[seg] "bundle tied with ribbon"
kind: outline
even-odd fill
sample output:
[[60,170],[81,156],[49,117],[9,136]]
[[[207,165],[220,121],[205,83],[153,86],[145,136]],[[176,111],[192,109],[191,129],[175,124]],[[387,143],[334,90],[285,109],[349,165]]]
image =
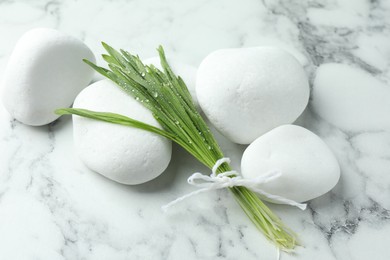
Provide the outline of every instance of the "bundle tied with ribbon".
[[270,194],[261,189],[260,185],[276,180],[283,174],[278,170],[273,170],[255,178],[248,179],[242,178],[238,172],[233,170],[217,174],[217,169],[224,163],[230,163],[230,159],[225,157],[216,161],[216,162],[212,168],[212,172],[210,176],[197,172],[190,176],[187,181],[189,184],[199,188],[199,189],[190,193],[180,197],[163,206],[162,209],[165,212],[171,207],[180,202],[199,193],[226,188],[231,188],[237,186],[242,186],[247,188],[274,202],[294,206],[302,210],[306,210],[306,204],[296,202],[296,201],[276,195]]

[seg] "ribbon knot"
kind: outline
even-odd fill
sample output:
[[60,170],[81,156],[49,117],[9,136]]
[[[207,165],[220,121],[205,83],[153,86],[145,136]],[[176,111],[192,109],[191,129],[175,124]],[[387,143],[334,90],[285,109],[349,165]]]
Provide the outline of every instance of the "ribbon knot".
[[167,211],[169,207],[170,207],[190,197],[200,193],[212,190],[242,186],[247,188],[273,201],[280,203],[298,207],[302,210],[306,209],[306,204],[299,203],[289,199],[276,195],[270,194],[261,189],[259,186],[279,178],[283,174],[278,170],[274,170],[252,179],[245,179],[240,176],[238,172],[234,171],[228,171],[218,174],[217,173],[218,168],[224,163],[230,163],[230,158],[223,158],[218,160],[212,168],[212,172],[210,176],[198,172],[191,175],[187,180],[188,184],[201,188],[195,191],[178,198],[162,207],[162,211]]

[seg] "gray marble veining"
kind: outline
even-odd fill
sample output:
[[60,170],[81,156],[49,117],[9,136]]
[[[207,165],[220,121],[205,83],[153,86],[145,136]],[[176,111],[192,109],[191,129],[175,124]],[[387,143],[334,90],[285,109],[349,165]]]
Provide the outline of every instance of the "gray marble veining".
[[[276,259],[276,249],[266,241],[245,216],[227,191],[210,192],[190,199],[165,215],[161,213],[160,206],[192,190],[184,181],[193,171],[208,171],[176,147],[173,155],[176,159],[162,176],[152,182],[133,187],[116,184],[90,171],[74,155],[71,118],[62,118],[49,126],[31,127],[23,125],[12,119],[0,104],[0,259],[184,259]],[[312,83],[318,66],[325,63],[342,63],[370,76],[373,81],[380,81],[390,90],[390,1],[381,0],[273,1],[269,0],[213,1],[126,1],[122,0],[108,1],[13,1],[0,1],[0,78],[15,43],[22,33],[33,27],[49,27],[64,31],[85,41],[96,54],[102,53],[101,40],[114,46],[129,49],[145,58],[155,55],[155,48],[160,44],[164,45],[167,54],[195,66],[211,51],[219,48],[270,45],[278,46],[291,52],[304,66]],[[389,239],[390,227],[390,129],[386,128],[372,130],[358,129],[347,130],[331,121],[324,120],[314,109],[312,103],[297,122],[321,136],[337,156],[342,170],[342,176],[338,185],[328,194],[309,202],[309,208],[303,212],[291,207],[275,205],[270,206],[294,230],[300,235],[304,247],[299,247],[294,254],[282,254],[281,259],[365,260],[370,259],[383,260],[390,259]],[[219,138],[227,155],[233,159],[237,168],[244,148]],[[358,107],[363,106],[370,110],[373,100],[361,100],[351,96],[349,102]],[[354,84],[353,77],[347,84]]]

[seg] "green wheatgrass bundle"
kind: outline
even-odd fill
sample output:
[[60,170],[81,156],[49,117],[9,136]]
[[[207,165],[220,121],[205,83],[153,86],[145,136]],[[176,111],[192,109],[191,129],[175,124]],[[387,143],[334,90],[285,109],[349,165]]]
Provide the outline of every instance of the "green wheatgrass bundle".
[[[190,94],[183,80],[174,74],[167,62],[163,48],[159,46],[158,51],[163,72],[152,65],[148,66],[143,64],[139,57],[123,50],[117,51],[105,43],[101,43],[109,55],[103,54],[103,58],[108,64],[109,69],[102,68],[87,60],[83,60],[99,73],[113,81],[122,89],[150,110],[163,129],[155,127],[119,114],[93,111],[75,108],[58,109],[56,113],[61,115],[71,114],[116,124],[134,127],[155,133],[165,137],[177,143],[210,169],[215,165],[216,161],[224,157],[223,153],[204,120],[197,110]],[[236,186],[229,189],[242,209],[254,224],[265,236],[282,250],[289,251],[297,245],[296,235],[288,228],[282,222],[260,199],[255,193],[242,186]],[[217,174],[232,170],[228,163],[224,163],[217,170]]]

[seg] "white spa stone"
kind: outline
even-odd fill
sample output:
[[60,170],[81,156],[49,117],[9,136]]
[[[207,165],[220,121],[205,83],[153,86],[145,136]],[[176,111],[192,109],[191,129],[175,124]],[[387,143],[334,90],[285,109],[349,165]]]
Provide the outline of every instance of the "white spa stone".
[[[200,108],[197,99],[195,90],[196,80],[197,71],[196,67],[173,59],[169,59],[167,60],[171,68],[176,75],[181,77],[185,83],[192,97],[195,104],[198,109]],[[157,68],[161,70],[162,70],[162,68],[160,62],[160,58],[156,56],[157,57],[152,57],[144,60],[143,63],[147,65],[153,65]]]
[[313,98],[311,104],[315,112],[328,122],[346,131],[357,132],[390,130],[390,89],[388,85],[374,77],[365,71],[345,64],[331,63],[327,63],[318,67],[313,85]]
[[[120,183],[133,185],[143,183],[152,180],[161,174],[166,168],[170,162],[172,146],[170,141],[167,139],[152,133],[138,129],[75,116],[73,117],[74,141],[77,152],[80,158],[88,168],[101,174],[110,179]],[[102,80],[92,84],[83,90],[77,97],[73,106],[75,108],[82,108],[97,111],[118,113],[157,127],[161,127],[152,115],[152,113],[132,97],[128,95],[112,82],[108,80]]]
[[302,127],[294,125],[283,125],[272,130],[257,139],[247,147],[243,155],[241,163],[241,171],[243,178],[254,178],[273,170],[280,170],[282,175],[278,178],[261,186],[262,189],[270,194],[277,195],[299,202],[307,201],[322,195],[332,189],[338,182],[340,175],[340,168],[337,160],[326,144],[316,135],[310,131]]
[[310,91],[306,74],[299,62],[291,55],[284,50],[272,47],[255,47],[257,48],[224,49],[213,52],[204,59],[198,69],[196,85],[196,93],[200,106],[213,125],[226,137],[235,143],[248,144],[266,132],[280,125],[294,122],[307,106]]
[[93,74],[93,70],[81,60],[86,59],[94,62],[95,58],[92,52],[84,43],[77,39],[53,29],[38,28],[26,32],[18,41],[11,55],[5,71],[2,83],[2,102],[12,117],[25,124],[35,126],[48,124],[60,117],[54,113],[55,109],[70,106],[79,92],[88,85],[92,78]]

